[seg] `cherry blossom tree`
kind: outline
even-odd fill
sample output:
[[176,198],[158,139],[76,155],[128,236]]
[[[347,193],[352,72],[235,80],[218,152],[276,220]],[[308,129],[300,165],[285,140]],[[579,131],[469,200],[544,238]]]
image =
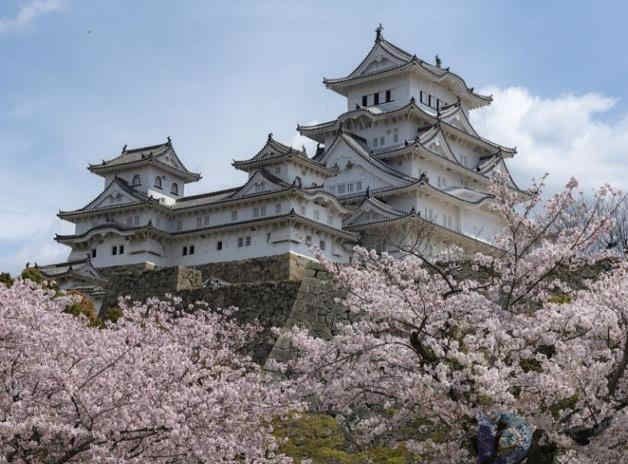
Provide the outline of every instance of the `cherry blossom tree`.
[[181,308],[177,300],[164,301],[150,300],[141,306],[122,302],[124,316],[115,324],[107,323],[104,328],[93,328],[85,317],[76,317],[63,312],[73,297],[55,297],[54,292],[29,281],[19,279],[10,287],[0,284],[0,463],[60,463],[71,462],[128,463],[153,462],[176,463],[282,463],[292,461],[277,454],[270,420],[298,407],[289,400],[292,391],[288,383],[269,378],[241,350],[257,329],[252,326],[240,326],[222,313]]
[[[485,254],[452,260],[452,250],[440,256],[426,256],[410,249],[403,260],[358,248],[351,266],[338,266],[324,261],[342,295],[339,301],[346,310],[346,318],[338,323],[331,338],[322,340],[297,327],[285,332],[296,352],[285,372],[300,377],[305,394],[315,399],[316,408],[337,417],[358,446],[380,441],[402,441],[429,463],[477,462],[476,435],[483,418],[515,413],[535,432],[528,462],[551,462],[555,458],[564,463],[620,462],[628,456],[628,266],[621,264],[593,284],[567,278],[604,256],[595,245],[613,224],[599,205],[620,195],[607,185],[585,202],[577,192],[577,183],[571,180],[564,190],[543,203],[541,180],[528,195],[511,189],[504,179],[497,179],[493,188],[494,206],[505,220],[505,232],[496,239],[496,248]],[[534,461],[532,456],[544,456],[548,461]],[[492,462],[520,462],[506,459]]]

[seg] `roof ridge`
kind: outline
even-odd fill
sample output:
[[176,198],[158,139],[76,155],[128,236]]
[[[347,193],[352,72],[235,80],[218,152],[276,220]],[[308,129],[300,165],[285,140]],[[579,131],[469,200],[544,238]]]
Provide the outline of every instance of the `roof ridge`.
[[156,148],[170,146],[170,142],[165,142],[163,143],[140,147],[133,148],[129,149],[127,148],[123,149],[122,154],[125,153],[130,153],[139,151],[143,151]]

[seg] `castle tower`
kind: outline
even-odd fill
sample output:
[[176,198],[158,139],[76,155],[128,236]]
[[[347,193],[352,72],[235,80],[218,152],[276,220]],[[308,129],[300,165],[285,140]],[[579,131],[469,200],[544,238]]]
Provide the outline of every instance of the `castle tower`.
[[503,226],[502,219],[490,209],[491,196],[487,192],[492,173],[500,172],[509,177],[513,188],[517,187],[507,171],[506,160],[515,154],[515,149],[502,146],[480,136],[468,120],[469,112],[490,104],[493,98],[478,93],[467,85],[464,79],[443,65],[438,55],[433,63],[429,63],[386,40],[379,26],[371,49],[353,71],[344,77],[322,80],[325,86],[346,98],[347,111],[334,120],[314,125],[296,127],[300,133],[325,146],[324,150],[314,159],[329,167],[337,168],[338,174],[325,183],[326,190],[335,195],[346,205],[357,209],[345,224],[347,230],[360,231],[363,236],[376,231],[384,237],[391,233],[381,229],[398,222],[417,221],[430,226],[439,242],[460,244],[467,248],[476,249],[490,243]]

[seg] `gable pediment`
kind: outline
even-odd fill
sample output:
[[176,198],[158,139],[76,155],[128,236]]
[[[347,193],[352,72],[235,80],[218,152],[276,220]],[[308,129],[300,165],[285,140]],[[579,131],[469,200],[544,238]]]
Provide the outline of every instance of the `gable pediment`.
[[322,163],[333,170],[337,170],[338,174],[329,179],[330,184],[357,181],[361,181],[364,187],[376,188],[405,186],[417,180],[396,170],[382,161],[375,159],[359,141],[349,134],[340,134],[321,158]]
[[131,187],[124,185],[122,180],[116,178],[95,198],[81,210],[94,210],[136,203],[140,203],[146,200],[144,196],[138,192],[134,191]]
[[273,192],[284,189],[286,186],[281,184],[279,180],[275,180],[264,174],[260,171],[256,171],[240,189],[231,196],[231,198],[240,198],[258,194]]
[[402,216],[404,214],[394,209],[387,205],[375,199],[366,199],[360,206],[344,223],[344,226],[352,226],[372,223],[396,219]]
[[351,73],[349,77],[364,76],[400,66],[408,62],[406,60],[394,55],[388,50],[383,47],[380,43],[376,43],[357,68]]
[[457,163],[458,161],[456,156],[453,151],[451,147],[443,135],[443,133],[439,130],[437,134],[430,140],[423,145],[431,151],[449,160]]

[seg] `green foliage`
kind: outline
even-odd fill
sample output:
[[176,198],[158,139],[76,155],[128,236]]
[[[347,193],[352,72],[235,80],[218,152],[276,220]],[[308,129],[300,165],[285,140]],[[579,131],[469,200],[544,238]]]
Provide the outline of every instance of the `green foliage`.
[[10,274],[8,273],[3,272],[1,273],[0,274],[0,282],[8,287],[11,287],[13,284],[13,280]]
[[291,457],[299,464],[305,459],[311,459],[313,464],[409,464],[421,462],[402,446],[396,448],[384,447],[373,447],[364,451],[352,452],[339,425],[333,417],[321,414],[306,414],[281,421],[276,421],[274,433],[281,443],[280,451]]
[[38,268],[34,267],[28,267],[23,270],[21,274],[21,278],[25,280],[30,280],[36,283],[41,284],[45,279],[41,272]]
[[78,298],[78,301],[66,306],[64,310],[65,313],[70,314],[76,317],[84,316],[88,319],[90,327],[101,327],[103,323],[98,317],[92,302],[88,297],[78,292],[71,292],[70,294]]
[[550,303],[559,304],[566,304],[571,303],[572,299],[569,295],[565,294],[554,294],[548,298],[548,302]]
[[109,321],[115,323],[123,316],[123,311],[117,306],[107,308],[103,313],[102,311],[101,319],[104,321]]
[[520,366],[524,372],[542,372],[542,368],[541,363],[537,360],[533,358],[529,358],[525,359],[521,359],[519,363]]
[[552,404],[549,409],[554,419],[559,419],[561,410],[567,410],[575,408],[578,400],[577,394],[572,396],[568,397],[558,401]]

